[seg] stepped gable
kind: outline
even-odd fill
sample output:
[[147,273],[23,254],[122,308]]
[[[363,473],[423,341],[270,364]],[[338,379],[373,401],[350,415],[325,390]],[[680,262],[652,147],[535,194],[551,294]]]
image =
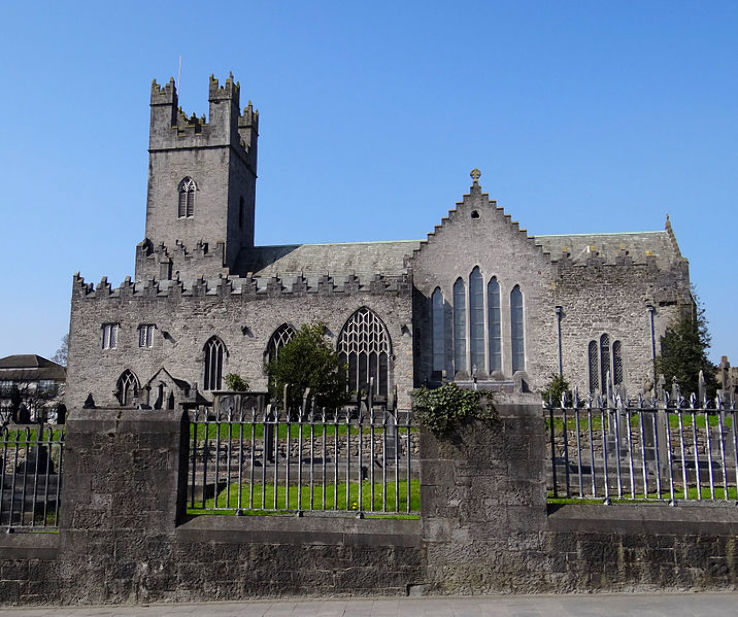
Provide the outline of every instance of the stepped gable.
[[529,236],[525,228],[520,228],[519,222],[513,220],[510,214],[505,213],[504,208],[497,205],[497,201],[490,199],[489,193],[483,193],[479,180],[481,173],[478,169],[474,169],[469,173],[473,181],[469,192],[463,195],[462,201],[456,203],[456,208],[449,210],[447,216],[443,217],[440,224],[435,225],[434,231],[427,234],[427,238],[419,243],[418,247],[413,253],[413,258],[421,252],[425,247],[434,243],[441,237],[445,229],[446,224],[462,213],[468,212],[471,217],[475,209],[488,208],[501,218],[511,231],[520,234],[521,238],[530,243],[531,247],[540,252],[542,256],[549,257],[548,252],[541,246],[534,241],[534,237]]
[[409,241],[365,242],[263,246],[242,250],[237,263],[237,272],[242,275],[251,272],[256,276],[295,275],[318,275],[327,274],[343,277],[350,274],[355,274],[363,278],[380,274],[386,276],[398,276],[408,272],[406,260],[418,246],[420,241]]

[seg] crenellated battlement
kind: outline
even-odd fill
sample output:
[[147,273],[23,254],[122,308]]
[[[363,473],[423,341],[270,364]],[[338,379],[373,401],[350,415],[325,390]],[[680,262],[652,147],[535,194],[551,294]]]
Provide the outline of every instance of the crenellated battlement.
[[228,274],[228,270],[225,264],[225,243],[221,240],[216,242],[214,246],[201,240],[196,243],[193,249],[189,249],[185,244],[178,240],[171,251],[163,242],[155,246],[150,240],[146,239],[136,246],[136,276],[138,281],[146,280],[153,277],[164,280],[171,279],[174,272],[194,273],[199,276],[211,277],[216,276],[224,276]]
[[72,294],[73,300],[104,300],[123,299],[128,301],[139,299],[168,299],[174,301],[189,298],[208,298],[214,301],[230,298],[246,301],[283,297],[300,297],[308,295],[342,297],[361,294],[403,296],[409,296],[412,288],[412,275],[385,276],[377,273],[370,277],[361,277],[354,274],[337,277],[326,275],[306,277],[302,275],[281,277],[277,276],[253,276],[237,277],[220,274],[214,277],[200,276],[191,281],[183,281],[176,270],[170,279],[161,279],[152,276],[144,280],[133,281],[128,276],[119,287],[113,288],[104,276],[98,285],[86,282],[79,272],[74,275]]
[[209,81],[209,119],[203,114],[199,116],[194,113],[188,115],[178,104],[177,88],[173,77],[165,85],[159,85],[155,79],[152,83],[150,104],[151,113],[150,151],[220,145],[238,148],[248,160],[248,164],[255,168],[255,152],[258,129],[259,114],[250,101],[244,109],[240,112],[240,83],[235,81],[231,73],[222,85],[212,74]]

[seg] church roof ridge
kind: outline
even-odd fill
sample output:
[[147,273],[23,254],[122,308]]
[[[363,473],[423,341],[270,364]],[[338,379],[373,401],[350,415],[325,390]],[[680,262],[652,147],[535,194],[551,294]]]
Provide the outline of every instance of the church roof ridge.
[[533,239],[538,238],[576,237],[586,237],[609,236],[623,236],[634,235],[657,234],[666,234],[667,232],[663,230],[649,230],[647,231],[615,232],[603,232],[581,233],[571,233],[549,234],[537,234],[529,236]]

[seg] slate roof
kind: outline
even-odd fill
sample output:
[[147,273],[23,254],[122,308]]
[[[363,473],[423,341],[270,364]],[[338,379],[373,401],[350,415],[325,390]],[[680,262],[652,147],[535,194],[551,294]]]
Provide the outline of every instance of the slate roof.
[[305,276],[329,274],[333,276],[344,276],[355,274],[361,277],[378,273],[388,276],[401,274],[407,271],[406,260],[420,245],[420,240],[403,241],[281,245],[256,247],[243,251],[239,257],[237,268],[239,274],[244,275],[250,272],[257,276],[293,276],[301,273]]
[[[284,282],[302,274],[308,280],[328,274],[338,279],[354,274],[362,278],[376,274],[388,276],[399,275],[407,271],[408,258],[423,244],[420,240],[398,241],[281,245],[256,247],[244,250],[239,256],[236,272],[240,277],[250,273],[259,277],[279,276]],[[672,233],[666,230],[642,232],[529,236],[549,254],[554,261],[560,259],[563,252],[568,252],[573,263],[584,263],[594,251],[607,263],[615,263],[616,258],[625,251],[635,263],[645,263],[648,255],[655,257],[658,268],[667,269],[681,256]]]
[[62,366],[52,361],[40,356],[33,354],[19,354],[0,358],[0,380],[17,381],[58,380],[62,381],[66,380],[66,369]]
[[659,268],[665,269],[671,266],[676,259],[680,257],[668,231],[653,231],[649,232],[583,234],[530,236],[535,243],[542,246],[545,252],[550,253],[552,260],[559,260],[563,252],[568,252],[572,261],[576,263],[584,263],[594,251],[600,255],[606,263],[615,263],[615,259],[625,250],[635,263],[646,263],[646,258],[649,253],[654,257]]

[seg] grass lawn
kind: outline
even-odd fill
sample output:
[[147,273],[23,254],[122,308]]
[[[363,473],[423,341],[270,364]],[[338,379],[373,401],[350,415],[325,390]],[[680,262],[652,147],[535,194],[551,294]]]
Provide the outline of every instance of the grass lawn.
[[[347,498],[347,482],[331,483],[325,486],[325,509],[323,505],[323,485],[312,486],[313,509],[351,512],[360,510],[369,515],[374,511],[378,512],[377,517],[402,518],[414,518],[418,515],[408,514],[408,481],[387,482],[385,503],[382,483],[374,483],[374,499],[372,503],[371,492],[372,484],[368,481],[362,481],[361,486],[362,490],[361,505],[359,501],[359,482],[353,482],[348,485],[348,500]],[[274,484],[253,484],[253,501],[251,501],[251,484],[233,484],[219,493],[217,497],[206,500],[205,508],[198,507],[188,509],[189,514],[235,513],[238,506],[239,492],[241,497],[241,508],[244,514],[266,515],[310,510],[311,486],[304,485],[298,489],[298,485],[289,485],[289,495],[283,483],[276,486],[276,509],[274,504],[275,494]],[[420,484],[418,479],[410,480],[410,512],[420,512]],[[396,498],[395,490],[399,491],[399,502]],[[263,498],[264,507],[271,510],[261,510]],[[301,501],[298,505],[298,495]]]
[[[603,498],[594,499],[590,498],[581,499],[575,498],[554,498],[552,492],[549,492],[548,499],[548,503],[560,505],[581,504],[591,504],[601,505],[603,502]],[[611,502],[614,504],[626,504],[651,503],[658,502],[659,498],[655,491],[649,493],[647,500],[642,493],[637,495],[636,499],[618,499],[613,496],[613,492],[611,492]],[[709,487],[702,486],[701,495],[702,501],[711,502],[725,501],[725,491],[724,487],[715,487],[715,496],[714,501],[711,496]],[[728,491],[728,501],[738,501],[738,488],[729,486]],[[690,487],[687,492],[688,500],[698,501],[698,491],[697,487]],[[683,490],[675,490],[674,497],[676,501],[685,501],[685,494]],[[670,494],[667,487],[666,491],[662,490],[660,498],[664,503],[670,499]]]

